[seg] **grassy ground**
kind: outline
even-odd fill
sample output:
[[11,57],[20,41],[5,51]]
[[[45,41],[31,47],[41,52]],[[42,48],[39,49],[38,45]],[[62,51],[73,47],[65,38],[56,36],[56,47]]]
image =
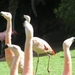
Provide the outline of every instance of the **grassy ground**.
[[[48,74],[47,70],[47,66],[48,56],[44,56],[40,57],[40,59],[38,69],[37,75],[62,75],[64,62],[64,53],[62,50],[60,53],[59,51],[56,55],[52,56],[51,55],[50,62],[50,74]],[[9,73],[9,69],[6,62],[4,61],[0,61],[0,74],[3,75],[11,75]],[[75,50],[71,50],[72,62],[72,70],[73,74],[71,75],[75,75]],[[34,57],[34,64],[33,62],[34,66],[34,73],[35,71],[37,59],[37,57]]]

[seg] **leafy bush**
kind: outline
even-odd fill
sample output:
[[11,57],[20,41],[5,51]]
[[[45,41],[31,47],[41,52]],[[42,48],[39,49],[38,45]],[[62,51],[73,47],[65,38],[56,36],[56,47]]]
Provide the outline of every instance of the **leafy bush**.
[[75,35],[75,0],[61,0],[61,2],[58,9],[55,9],[54,11],[57,17],[59,17],[63,19],[65,24],[64,31],[65,29],[65,33],[66,31],[69,35],[73,36],[71,35]]

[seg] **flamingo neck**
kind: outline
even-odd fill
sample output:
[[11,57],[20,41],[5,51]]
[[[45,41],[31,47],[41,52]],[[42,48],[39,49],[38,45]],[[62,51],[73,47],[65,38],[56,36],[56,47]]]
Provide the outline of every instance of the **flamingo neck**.
[[[7,26],[6,31],[5,44],[11,44],[11,37],[12,25],[12,19],[8,19],[10,20],[7,20]],[[5,48],[5,57],[8,65],[10,68],[13,60],[14,54],[11,50],[7,48],[6,50]]]
[[32,44],[32,39],[30,38],[31,39],[26,39],[25,45],[25,49],[24,52],[25,50],[24,55],[25,59],[24,60],[24,66],[23,75],[33,75],[33,57]]
[[11,44],[11,38],[12,26],[12,19],[9,19],[9,22],[7,19],[7,24],[6,33],[5,44]]
[[64,70],[63,75],[72,75],[72,66],[71,55],[69,49],[70,48],[65,48],[64,51]]
[[13,62],[11,66],[10,75],[18,75],[18,68],[20,57],[20,56],[17,57],[16,55],[13,60]]
[[8,19],[10,20],[7,20],[7,31],[10,31],[7,33],[11,33],[12,31],[12,19]]

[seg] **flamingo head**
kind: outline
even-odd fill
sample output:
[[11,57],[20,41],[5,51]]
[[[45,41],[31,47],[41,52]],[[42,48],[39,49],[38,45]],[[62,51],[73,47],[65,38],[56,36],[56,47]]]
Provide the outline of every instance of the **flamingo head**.
[[24,19],[25,17],[26,21],[30,23],[31,18],[29,17],[31,16],[25,15],[24,14]]
[[74,41],[75,39],[75,37],[73,37],[66,39],[63,43],[63,49],[67,48],[71,48],[70,47]]
[[48,49],[48,53],[54,55],[56,54],[54,50],[50,47],[49,50],[44,44],[44,48],[47,52]]
[[29,22],[25,21],[24,20],[24,24],[23,24],[25,28],[26,37],[29,38],[33,37],[33,28],[31,24]]
[[11,19],[12,17],[11,13],[2,11],[0,12],[1,16],[2,16],[7,20]]
[[11,49],[13,53],[17,56],[19,56],[21,53],[21,48],[17,45],[10,44],[6,44],[4,47],[4,49],[9,48],[7,49]]

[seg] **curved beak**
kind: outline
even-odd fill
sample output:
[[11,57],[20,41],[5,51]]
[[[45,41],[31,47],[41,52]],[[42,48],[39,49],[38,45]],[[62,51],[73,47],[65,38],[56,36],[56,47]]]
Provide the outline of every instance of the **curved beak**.
[[54,55],[57,54],[53,51],[55,50],[52,50],[52,54]]

